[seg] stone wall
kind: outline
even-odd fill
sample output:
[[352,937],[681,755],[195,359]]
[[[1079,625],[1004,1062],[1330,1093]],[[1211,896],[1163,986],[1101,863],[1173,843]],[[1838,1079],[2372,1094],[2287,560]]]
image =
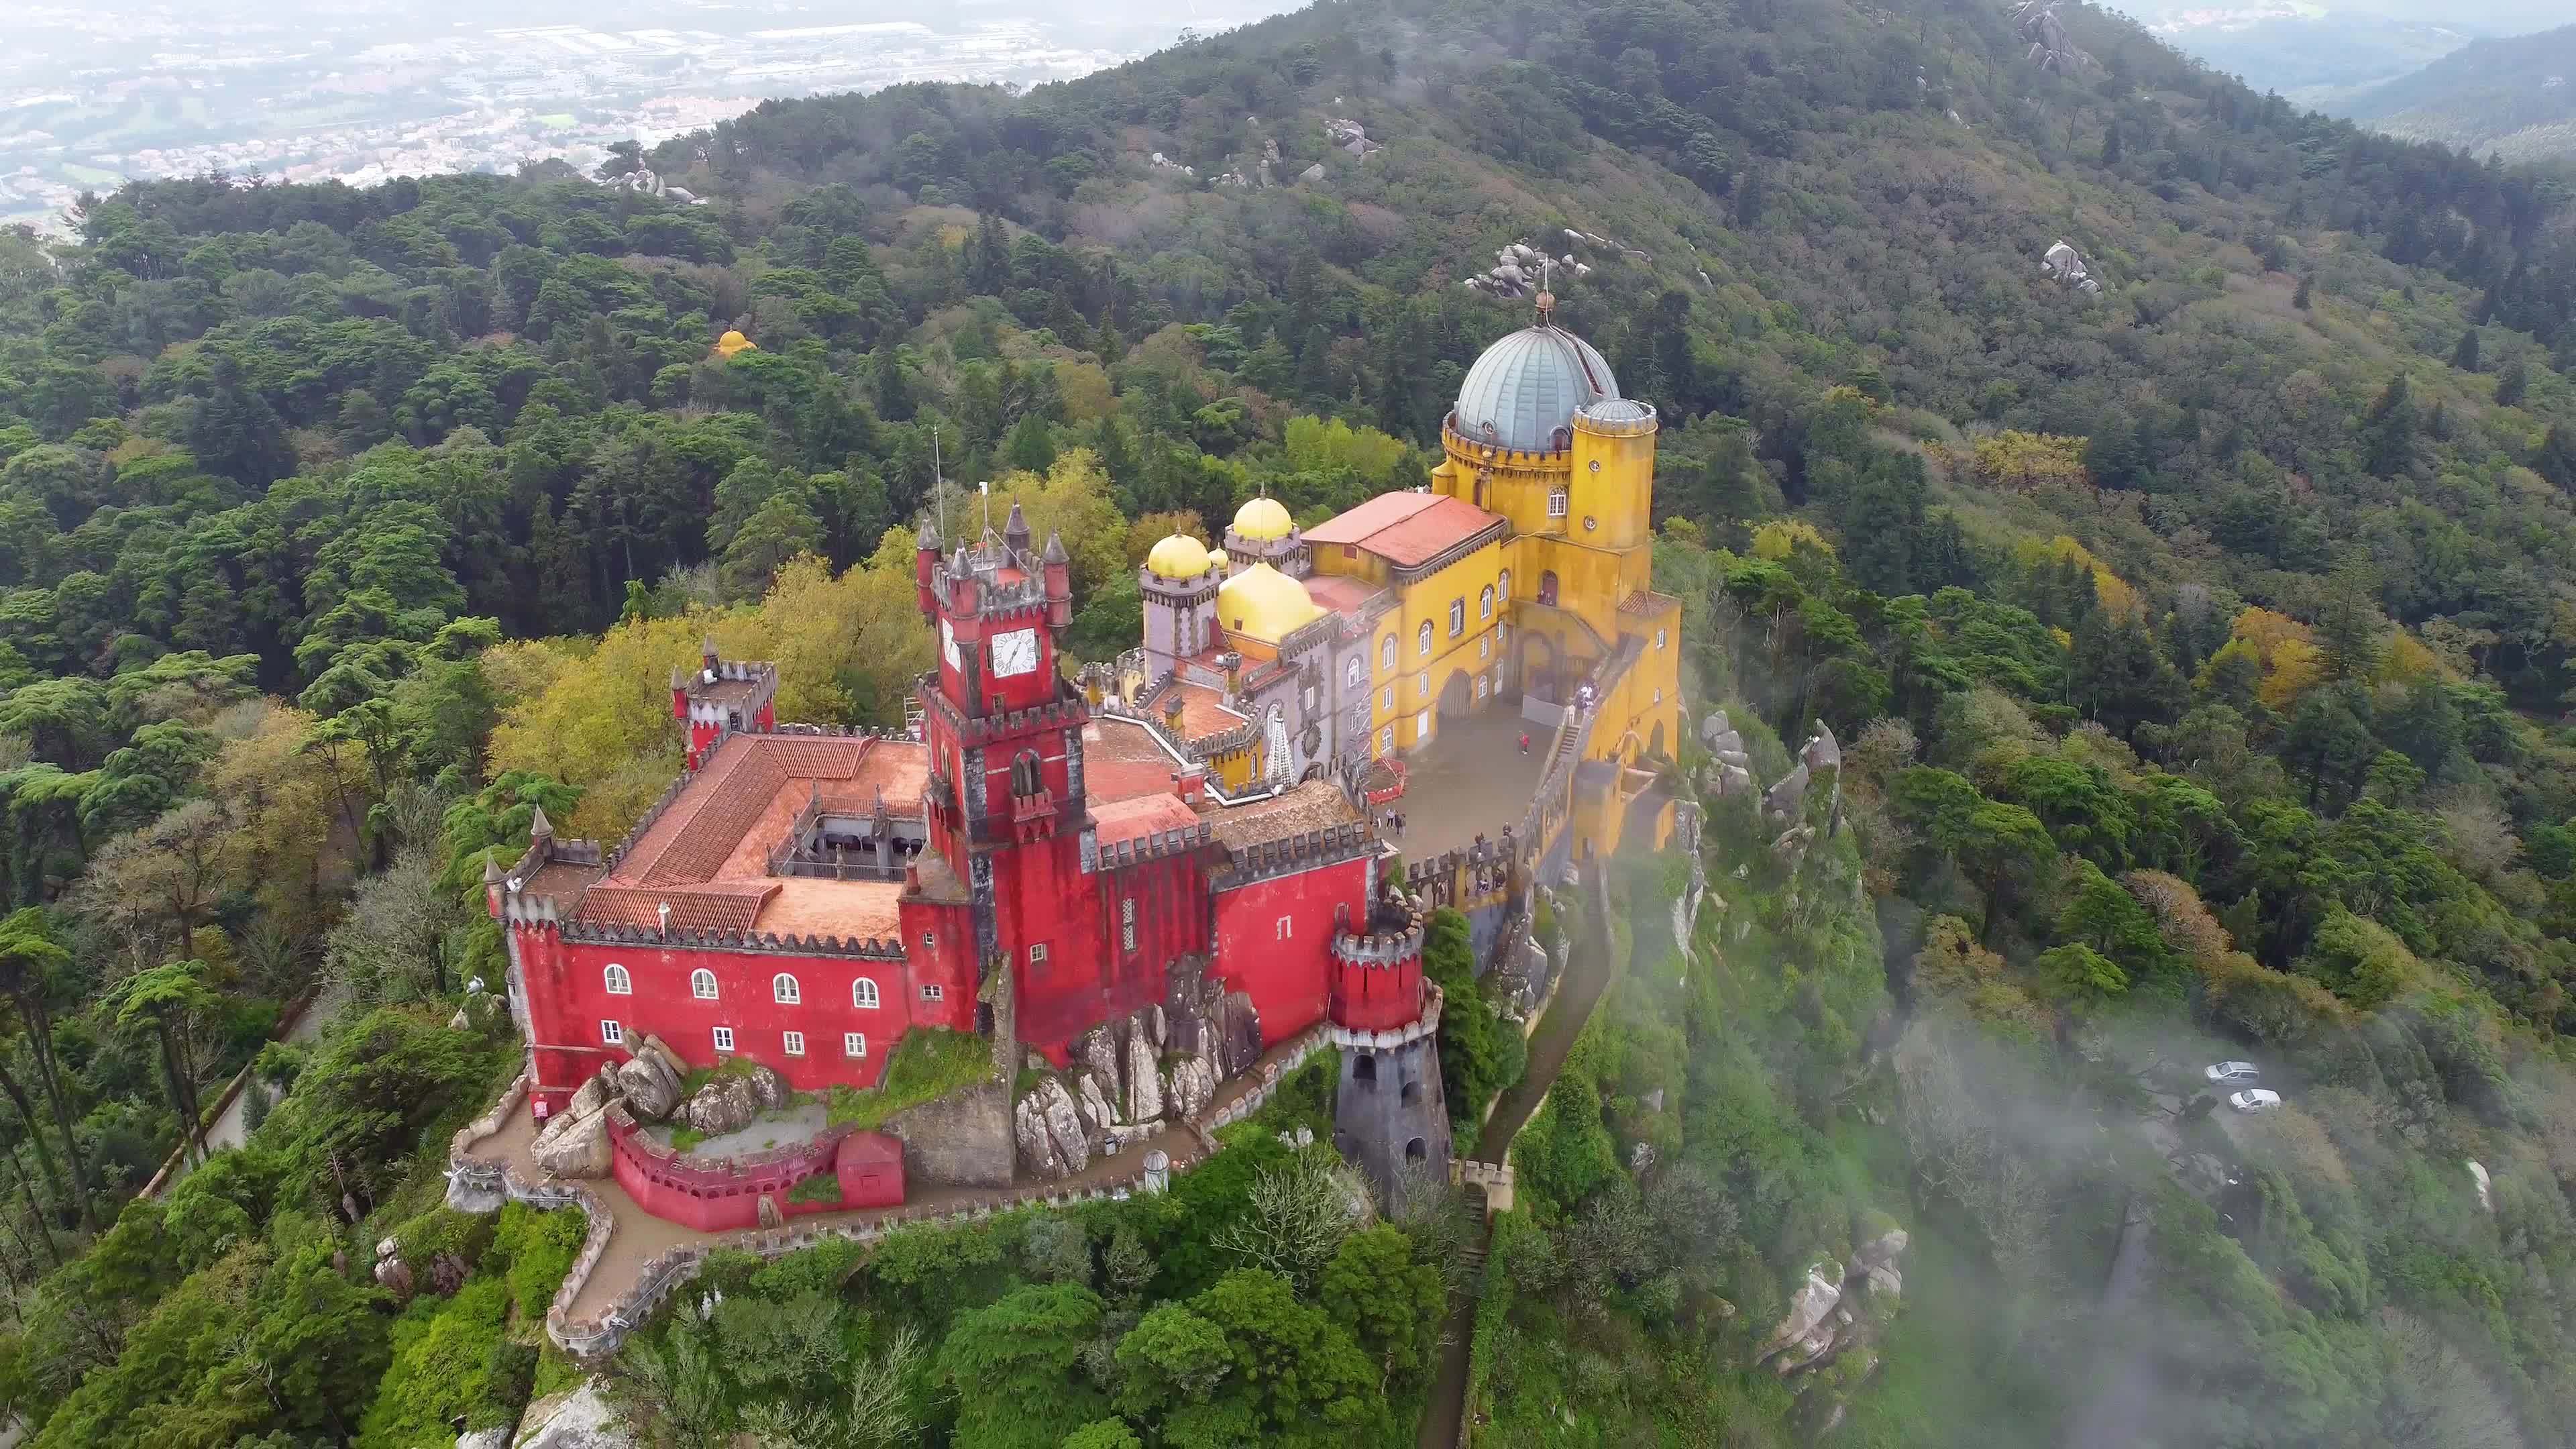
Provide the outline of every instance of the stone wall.
[[904,1142],[903,1157],[907,1181],[924,1186],[945,1185],[1007,1187],[1014,1181],[1015,1155],[1010,1087],[987,1081],[891,1115],[882,1130]]

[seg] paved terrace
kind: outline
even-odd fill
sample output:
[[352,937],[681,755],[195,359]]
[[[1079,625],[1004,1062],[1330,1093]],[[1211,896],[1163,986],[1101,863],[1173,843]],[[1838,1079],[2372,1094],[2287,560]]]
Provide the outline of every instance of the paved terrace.
[[[999,1187],[912,1188],[901,1207],[798,1215],[787,1220],[788,1232],[854,1230],[1041,1203],[1047,1199],[1132,1186],[1141,1179],[1145,1154],[1157,1148],[1167,1153],[1174,1173],[1194,1167],[1214,1152],[1213,1125],[1230,1120],[1229,1111],[1289,1074],[1315,1052],[1328,1049],[1320,1032],[1308,1032],[1272,1047],[1251,1067],[1221,1085],[1207,1110],[1196,1121],[1170,1126],[1147,1142],[1114,1156],[1098,1156],[1083,1172],[1064,1179]],[[523,1100],[511,1108],[498,1134],[475,1141],[466,1151],[475,1159],[502,1164],[520,1182],[585,1188],[609,1210],[614,1225],[602,1256],[568,1303],[560,1295],[554,1304],[576,1322],[592,1320],[629,1298],[651,1260],[672,1249],[732,1246],[756,1251],[760,1240],[776,1236],[767,1229],[712,1234],[671,1222],[643,1210],[612,1176],[571,1182],[550,1177],[535,1165],[530,1150],[538,1128]]]
[[[1388,807],[1407,816],[1404,834],[1390,837],[1408,861],[1428,860],[1445,852],[1469,847],[1478,833],[1497,840],[1505,826],[1517,828],[1542,777],[1555,736],[1554,728],[1522,721],[1512,701],[1492,701],[1483,713],[1437,726],[1430,747],[1405,757],[1408,774],[1405,793]],[[1519,751],[1517,738],[1526,729],[1532,744],[1527,756]]]

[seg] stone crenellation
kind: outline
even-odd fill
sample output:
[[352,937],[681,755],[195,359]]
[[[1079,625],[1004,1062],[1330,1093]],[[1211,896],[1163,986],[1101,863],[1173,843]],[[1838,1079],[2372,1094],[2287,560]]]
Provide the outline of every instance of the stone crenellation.
[[687,947],[751,953],[808,956],[843,956],[861,959],[899,961],[906,958],[901,940],[733,931],[720,929],[659,931],[653,928],[563,921],[556,925],[564,941],[577,943]]
[[1277,876],[1310,870],[1373,853],[1379,845],[1376,836],[1364,823],[1348,823],[1268,841],[1256,842],[1234,851],[1226,868],[1216,874],[1212,887],[1220,892]]

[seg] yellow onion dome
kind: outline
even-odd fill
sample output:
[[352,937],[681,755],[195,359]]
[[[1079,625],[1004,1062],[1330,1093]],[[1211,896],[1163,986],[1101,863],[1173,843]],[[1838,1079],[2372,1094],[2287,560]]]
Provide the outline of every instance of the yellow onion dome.
[[1180,580],[1194,578],[1206,573],[1211,565],[1210,553],[1199,541],[1186,535],[1176,534],[1168,536],[1156,543],[1148,554],[1145,567],[1155,575],[1166,580]]
[[740,330],[728,330],[721,337],[716,345],[716,352],[729,359],[738,353],[747,350],[757,350],[756,346]]
[[1322,616],[1324,611],[1314,604],[1303,584],[1262,562],[1257,562],[1228,579],[1218,590],[1218,619],[1224,627],[1274,645],[1290,633]]
[[1209,553],[1210,565],[1220,573],[1227,571],[1231,566],[1231,560],[1225,551],[1221,549],[1212,549]]
[[1263,496],[1248,501],[1241,506],[1233,520],[1232,531],[1241,538],[1267,542],[1284,538],[1293,530],[1293,521],[1284,506],[1274,499]]

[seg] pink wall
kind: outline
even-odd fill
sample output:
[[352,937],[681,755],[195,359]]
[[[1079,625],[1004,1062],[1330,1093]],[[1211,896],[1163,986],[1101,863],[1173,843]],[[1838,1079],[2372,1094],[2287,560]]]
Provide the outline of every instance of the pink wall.
[[[742,1160],[730,1169],[700,1163],[663,1151],[612,1116],[612,1175],[637,1203],[656,1216],[704,1231],[729,1231],[758,1225],[760,1197],[771,1195],[782,1217],[818,1212],[901,1204],[905,1193],[900,1144],[884,1134],[853,1132]],[[843,1191],[840,1202],[795,1202],[788,1195],[799,1183],[828,1172],[837,1174]]]
[[1334,962],[1334,981],[1329,1009],[1334,1023],[1351,1030],[1380,1031],[1405,1026],[1420,1018],[1423,1000],[1419,954],[1389,966]]
[[1364,919],[1368,861],[1362,858],[1316,870],[1264,880],[1217,895],[1215,904],[1216,970],[1233,988],[1247,991],[1259,1012],[1265,1049],[1312,1026],[1325,1017],[1331,962],[1329,948],[1338,913],[1352,920]]

